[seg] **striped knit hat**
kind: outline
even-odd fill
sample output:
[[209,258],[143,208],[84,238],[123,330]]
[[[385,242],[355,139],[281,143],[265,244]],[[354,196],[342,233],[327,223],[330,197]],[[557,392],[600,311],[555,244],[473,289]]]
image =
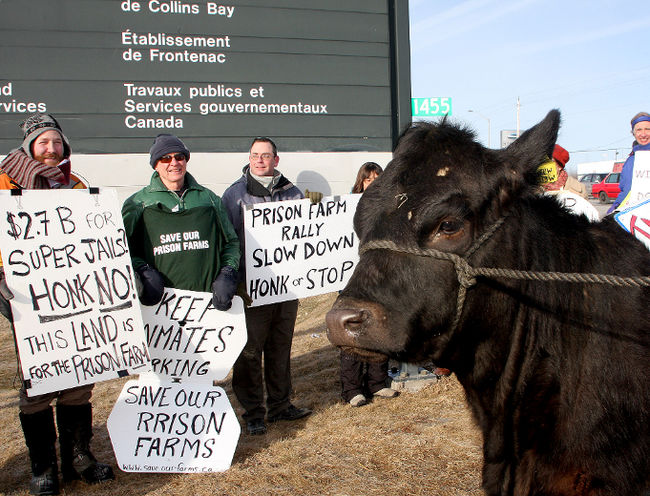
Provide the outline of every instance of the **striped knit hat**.
[[23,134],[23,139],[22,148],[29,157],[34,158],[32,152],[31,146],[33,141],[41,134],[50,130],[55,130],[62,136],[64,152],[63,155],[65,159],[71,155],[71,149],[67,137],[64,135],[60,125],[51,114],[37,113],[32,115],[20,124]]

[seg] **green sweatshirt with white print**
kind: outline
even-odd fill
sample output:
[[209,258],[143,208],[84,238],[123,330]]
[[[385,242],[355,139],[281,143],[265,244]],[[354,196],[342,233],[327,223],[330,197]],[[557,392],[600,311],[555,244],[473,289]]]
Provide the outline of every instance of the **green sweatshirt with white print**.
[[180,196],[166,188],[155,171],[150,184],[127,199],[121,209],[134,268],[147,264],[157,269],[162,275],[166,286],[179,289],[210,292],[212,283],[223,266],[227,265],[238,271],[240,256],[239,241],[219,196],[201,185],[187,172],[185,179],[186,188]]

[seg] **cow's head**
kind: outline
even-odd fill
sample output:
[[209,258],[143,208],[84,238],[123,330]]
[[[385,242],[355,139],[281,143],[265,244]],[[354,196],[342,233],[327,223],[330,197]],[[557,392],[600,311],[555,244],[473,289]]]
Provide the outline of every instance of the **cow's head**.
[[[371,241],[386,240],[407,248],[432,249],[463,256],[483,233],[519,201],[538,194],[537,167],[551,156],[559,126],[560,114],[555,109],[540,123],[525,133],[505,150],[486,149],[475,141],[473,133],[465,128],[447,123],[415,123],[403,133],[394,154],[393,160],[362,196],[355,215],[355,228],[362,247]],[[436,359],[452,337],[452,325],[457,313],[458,276],[451,261],[407,254],[385,249],[363,251],[353,276],[326,317],[331,343],[344,348],[349,348],[370,360],[381,354],[412,362],[426,358]]]

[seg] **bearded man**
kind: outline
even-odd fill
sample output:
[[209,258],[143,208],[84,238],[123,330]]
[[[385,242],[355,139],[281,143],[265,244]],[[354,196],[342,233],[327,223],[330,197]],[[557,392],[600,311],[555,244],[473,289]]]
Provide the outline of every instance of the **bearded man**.
[[[19,394],[19,416],[31,460],[32,478],[30,484],[30,493],[37,495],[54,495],[59,493],[58,465],[55,444],[57,437],[51,403],[56,399],[56,419],[58,428],[61,459],[61,470],[64,483],[79,479],[91,484],[115,479],[111,466],[97,462],[90,450],[89,445],[92,434],[92,407],[90,401],[93,385],[86,385],[29,397],[23,381]],[[0,165],[0,189],[80,189],[88,187],[71,172],[70,155],[72,149],[57,120],[49,114],[36,113],[22,123],[23,139],[22,145],[8,154]],[[0,311],[13,326],[13,318],[9,301],[14,296],[6,283],[3,264],[0,257]]]

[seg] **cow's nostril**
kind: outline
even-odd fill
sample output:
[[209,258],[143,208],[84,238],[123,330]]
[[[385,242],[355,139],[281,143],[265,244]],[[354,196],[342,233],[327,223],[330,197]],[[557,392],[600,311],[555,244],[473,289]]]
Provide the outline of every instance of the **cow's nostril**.
[[352,330],[353,329],[357,329],[367,320],[368,316],[366,311],[361,310],[361,311],[352,312],[351,314],[342,317],[342,324],[344,328]]
[[335,334],[346,332],[348,333],[357,334],[365,322],[368,318],[368,312],[364,310],[350,309],[338,309],[334,310],[330,310],[326,317],[326,321],[328,329]]

